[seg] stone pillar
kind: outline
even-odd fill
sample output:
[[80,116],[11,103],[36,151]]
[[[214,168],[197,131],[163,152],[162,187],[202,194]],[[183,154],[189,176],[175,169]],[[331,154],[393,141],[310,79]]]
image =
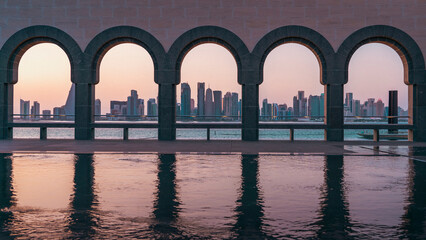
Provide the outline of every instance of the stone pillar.
[[12,139],[13,137],[13,129],[9,129],[8,127],[8,123],[13,121],[13,86],[12,84],[4,83],[0,83],[0,139]]
[[344,133],[343,126],[344,118],[343,95],[343,84],[326,84],[324,87],[324,91],[325,95],[324,99],[325,103],[324,102],[325,108],[325,116],[324,123],[326,124],[325,137],[326,141],[344,141]]
[[89,126],[93,123],[94,115],[93,117],[94,99],[94,88],[92,84],[84,83],[76,83],[75,88],[76,86],[75,93],[75,140],[90,140],[94,139],[94,130]]
[[176,85],[171,83],[165,83],[163,84],[159,84],[158,101],[158,140],[176,140],[176,129],[175,125],[176,121]]
[[409,85],[409,116],[410,116],[409,120],[409,124],[413,125],[414,129],[409,131],[409,141],[426,142],[426,84],[415,84],[413,85]]
[[242,140],[247,141],[257,141],[259,138],[259,108],[258,104],[259,94],[259,85],[255,84],[243,84],[242,87]]

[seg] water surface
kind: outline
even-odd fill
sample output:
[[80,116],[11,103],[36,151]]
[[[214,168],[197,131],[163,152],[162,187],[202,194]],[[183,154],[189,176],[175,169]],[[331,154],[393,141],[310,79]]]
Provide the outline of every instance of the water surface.
[[[184,238],[231,239],[238,238],[319,239],[360,239],[371,238],[384,239],[407,238],[418,239],[425,238],[426,210],[426,162],[405,156],[409,151],[405,149],[396,149],[401,154],[381,152],[378,156],[372,155],[373,150],[366,149],[345,156],[297,155],[276,154],[246,155],[202,154],[198,155],[182,154],[171,155],[141,154],[1,154],[0,162],[0,238],[60,238],[155,238],[159,239]],[[416,151],[423,156],[425,151]]]

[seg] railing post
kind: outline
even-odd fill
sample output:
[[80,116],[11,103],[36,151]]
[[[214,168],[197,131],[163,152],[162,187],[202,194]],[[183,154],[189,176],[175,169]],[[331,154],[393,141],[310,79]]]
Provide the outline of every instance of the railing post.
[[326,84],[324,87],[325,91],[324,104],[325,114],[325,118],[324,120],[326,125],[325,136],[326,141],[344,141],[344,132],[343,128],[344,120],[343,95],[343,84]]
[[258,107],[259,86],[256,84],[252,84],[248,85],[243,83],[242,88],[242,140],[247,141],[259,141],[259,105]]
[[207,139],[209,142],[210,138],[210,128],[207,128]]
[[292,128],[289,129],[290,133],[290,141],[294,141],[294,129]]
[[374,130],[373,128],[373,141],[375,142],[379,142],[380,138],[380,133],[379,135],[380,129],[375,128]]
[[46,140],[47,138],[47,128],[45,127],[40,127],[40,140]]
[[123,140],[128,140],[128,136],[129,132],[128,130],[130,129],[126,128],[123,128]]

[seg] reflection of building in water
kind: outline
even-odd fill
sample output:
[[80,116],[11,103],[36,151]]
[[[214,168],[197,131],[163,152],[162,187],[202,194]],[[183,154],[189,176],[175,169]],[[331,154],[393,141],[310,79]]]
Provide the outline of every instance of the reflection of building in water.
[[98,203],[94,188],[94,175],[93,154],[75,154],[74,185],[74,191],[70,205],[70,210],[68,230],[72,233],[72,238],[90,238],[96,235],[96,230],[99,224],[99,215],[97,212]]
[[318,219],[315,223],[319,228],[317,234],[317,238],[322,239],[347,239],[351,231],[351,227],[348,202],[346,198],[344,177],[343,156],[341,155],[332,155],[328,156],[325,156],[324,177],[325,181],[322,189],[320,206]]
[[154,202],[153,218],[154,222],[150,227],[152,230],[155,237],[160,239],[165,238],[170,238],[170,236],[177,236],[182,235],[176,225],[180,210],[180,204],[176,187],[176,158],[174,154],[160,154],[158,161],[158,169],[157,190]]
[[[407,183],[408,196],[406,201],[408,205],[403,209],[405,209],[405,213],[402,217],[401,229],[404,234],[404,238],[411,239],[425,239],[426,235],[426,163],[413,159],[409,161],[409,169]],[[420,147],[411,147],[410,151],[410,155],[415,158],[417,156],[426,156],[426,148]]]
[[14,217],[12,211],[9,211],[10,208],[15,205],[14,193],[12,183],[12,165],[11,154],[0,154],[0,239],[7,238],[8,240],[11,234],[9,223],[10,224]]
[[237,238],[263,239],[268,237],[265,235],[263,223],[264,219],[263,201],[262,196],[259,190],[258,165],[258,155],[242,155],[241,164],[242,169],[240,194],[236,203],[235,214],[236,222],[232,229]]

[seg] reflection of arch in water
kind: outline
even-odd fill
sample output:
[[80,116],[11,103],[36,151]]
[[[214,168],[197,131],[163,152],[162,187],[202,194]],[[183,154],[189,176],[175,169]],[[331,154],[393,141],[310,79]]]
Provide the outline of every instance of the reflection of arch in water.
[[182,235],[176,224],[179,216],[180,208],[179,209],[180,204],[176,187],[176,156],[173,154],[160,154],[158,157],[158,169],[157,190],[154,202],[153,218],[154,222],[150,227],[155,237],[162,238],[170,238],[170,236],[176,237]]
[[[408,189],[407,205],[405,208],[405,213],[402,217],[402,223],[400,227],[405,237],[409,239],[421,239],[426,237],[426,231],[425,227],[426,221],[426,163],[420,161],[414,160],[409,160],[409,169],[407,183],[408,181],[407,191]],[[410,155],[415,157],[416,155],[425,156],[426,150],[425,148],[413,147],[410,150]]]
[[263,200],[259,188],[259,176],[258,155],[242,155],[241,164],[242,170],[240,195],[236,203],[235,214],[236,222],[232,229],[232,230],[237,238],[267,238],[266,234],[264,231],[264,211]]
[[13,188],[12,183],[12,163],[11,154],[0,154],[0,238],[10,238],[10,231],[8,231],[8,227],[9,223],[13,220],[13,213],[8,209],[15,205],[15,201]]
[[318,220],[313,224],[318,226],[319,228],[317,232],[317,238],[334,239],[344,239],[348,238],[352,226],[350,222],[349,205],[346,198],[344,176],[343,155],[329,155],[325,157],[324,177],[325,181],[322,189],[320,206]]
[[68,229],[72,234],[72,238],[89,238],[96,235],[96,229],[99,223],[99,216],[97,213],[97,207],[98,203],[94,188],[94,177],[93,154],[75,154],[74,191],[70,205],[70,212]]

